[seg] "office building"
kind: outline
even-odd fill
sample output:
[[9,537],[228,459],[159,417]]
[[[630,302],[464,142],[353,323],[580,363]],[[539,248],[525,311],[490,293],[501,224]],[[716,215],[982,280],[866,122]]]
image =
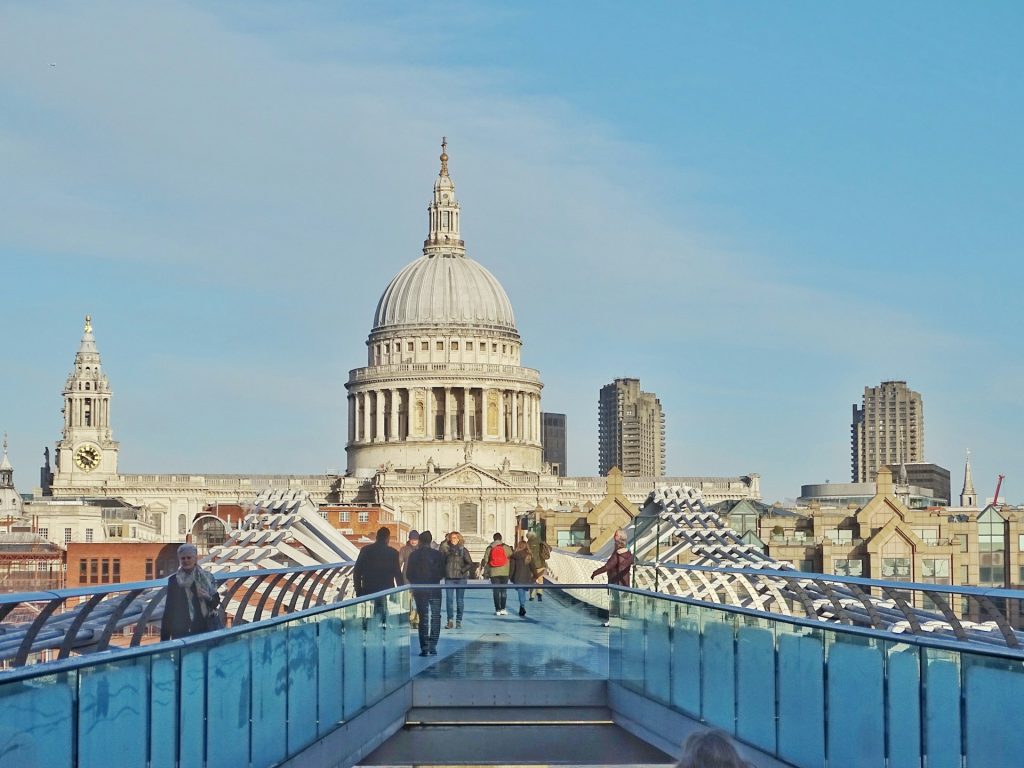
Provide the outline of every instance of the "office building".
[[566,415],[559,413],[541,412],[542,426],[541,438],[543,462],[549,466],[552,474],[562,477],[567,475]]
[[882,466],[919,464],[924,461],[924,433],[923,402],[920,394],[908,388],[905,381],[883,381],[878,387],[865,387],[861,406],[853,405],[851,431],[852,481],[856,483],[872,482]]
[[664,417],[660,402],[654,394],[640,391],[640,379],[620,378],[601,388],[599,400],[599,473],[606,476],[612,467],[618,466],[625,477],[659,477],[665,475]]

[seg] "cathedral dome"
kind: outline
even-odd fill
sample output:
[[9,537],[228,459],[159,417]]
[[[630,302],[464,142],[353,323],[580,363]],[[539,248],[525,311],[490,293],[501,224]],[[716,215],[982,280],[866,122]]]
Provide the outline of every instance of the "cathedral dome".
[[454,325],[497,328],[515,331],[515,322],[512,307],[507,295],[498,280],[482,265],[460,254],[447,255],[428,253],[403,268],[389,284],[378,303],[374,319],[374,330],[397,326]]

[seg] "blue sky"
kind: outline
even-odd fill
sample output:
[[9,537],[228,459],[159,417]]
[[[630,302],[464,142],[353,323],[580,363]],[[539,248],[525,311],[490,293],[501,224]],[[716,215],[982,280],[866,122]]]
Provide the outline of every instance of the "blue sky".
[[569,414],[569,471],[595,473],[597,391],[615,376],[636,376],[661,398],[667,419],[669,472],[690,475],[760,473],[766,500],[797,496],[800,484],[849,477],[849,410],[866,386],[897,377],[924,395],[927,458],[950,468],[958,491],[965,447],[972,449],[979,496],[991,496],[999,472],[1009,501],[1024,502],[1024,369],[1019,302],[1024,244],[1024,61],[1018,46],[1024,13],[1018,4],[622,3],[262,4],[12,3],[0,7],[0,254],[7,296],[0,308],[7,362],[0,411],[21,491],[32,489],[43,447],[59,439],[61,390],[80,337],[82,316],[90,312],[114,393],[113,416],[123,472],[314,472],[344,468],[344,380],[362,364],[375,302],[394,273],[419,255],[440,135],[447,135],[469,253],[501,279],[516,309],[525,365],[541,369],[545,409]]

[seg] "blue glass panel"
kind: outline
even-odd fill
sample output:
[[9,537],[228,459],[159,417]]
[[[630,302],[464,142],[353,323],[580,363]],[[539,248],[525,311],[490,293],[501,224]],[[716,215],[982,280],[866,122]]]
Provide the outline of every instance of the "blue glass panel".
[[197,647],[183,651],[181,659],[180,694],[180,718],[179,745],[180,765],[202,765],[205,758],[205,710],[206,664],[205,647]]
[[250,639],[252,702],[252,768],[265,768],[282,761],[287,753],[286,731],[283,726],[287,717],[287,645],[283,628],[255,633]]
[[809,634],[787,634],[780,626],[778,638],[778,752],[781,757],[802,768],[815,768],[824,764],[825,746],[824,655],[822,634],[817,632]]
[[177,653],[156,654],[151,660],[150,673],[151,684],[150,697],[150,768],[175,768],[177,761],[176,751],[178,702],[177,693]]
[[45,676],[21,683],[7,684],[0,687],[0,761],[5,766],[58,768],[71,766],[73,754],[73,712],[76,678],[74,673]]
[[210,648],[207,656],[209,672],[207,690],[207,746],[208,763],[213,766],[244,765],[248,763],[250,750],[250,650],[247,638],[240,638]]
[[906,647],[901,650],[891,652],[888,657],[887,691],[888,695],[889,768],[919,768],[921,764],[920,657],[918,648]]
[[695,717],[700,717],[700,697],[701,689],[700,666],[700,636],[697,616],[685,615],[678,615],[675,624],[672,628],[671,691],[671,702],[673,706]]
[[316,738],[317,702],[317,666],[316,623],[288,624],[287,632],[288,654],[288,689],[287,693],[288,709],[287,731],[288,735],[288,752],[293,755],[313,742]]
[[349,721],[365,706],[364,651],[363,647],[364,637],[361,619],[352,608],[347,608],[344,621],[343,650],[344,663],[343,667],[344,679],[343,697],[344,707],[344,718]]
[[957,654],[933,649],[923,649],[926,656],[925,677],[925,749],[929,768],[958,768],[962,765],[961,754],[961,703],[960,670]]
[[1020,692],[1024,683],[1024,673],[1019,662],[1005,660],[973,658],[964,653],[965,726],[967,766],[1019,765],[1024,756],[1024,717],[1022,713]]
[[758,747],[772,753],[776,750],[775,718],[776,710],[774,633],[769,629],[756,626],[740,626],[737,632],[736,650],[737,654],[737,694],[736,711],[737,719],[736,730],[737,736]]
[[114,765],[144,765],[147,758],[147,723],[149,690],[148,662],[144,661],[140,665],[108,663],[80,671],[78,721],[78,764],[83,768]]
[[726,622],[705,618],[703,625],[702,671],[702,686],[703,717],[709,723],[733,734],[735,726],[735,673],[734,628],[731,620]]
[[655,598],[649,598],[647,608],[646,628],[645,687],[647,695],[656,700],[666,704],[670,703],[670,680],[671,648],[669,628],[669,612],[673,606],[666,601]]
[[645,638],[643,622],[644,616],[644,600],[641,596],[625,593],[618,593],[618,600],[611,603],[613,612],[618,602],[618,612],[620,617],[622,674],[620,683],[641,693],[644,689],[644,672]]
[[333,729],[343,718],[343,664],[342,623],[339,618],[328,618],[318,622],[318,694],[319,724],[318,731],[321,736]]
[[862,768],[866,766],[881,766],[885,765],[884,708],[883,683],[884,668],[881,648],[876,644],[861,644],[845,640],[831,643],[828,655],[828,756],[830,768]]
[[[384,630],[376,614],[365,619],[365,660],[366,702],[370,706],[382,697],[384,689]],[[368,609],[373,603],[367,603]]]

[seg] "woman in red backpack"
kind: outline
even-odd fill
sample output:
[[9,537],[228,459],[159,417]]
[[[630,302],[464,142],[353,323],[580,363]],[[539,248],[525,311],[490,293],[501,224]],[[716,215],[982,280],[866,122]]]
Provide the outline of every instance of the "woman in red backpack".
[[[512,548],[503,543],[501,533],[494,533],[492,542],[485,551],[482,563],[482,573],[484,577],[489,577],[492,584],[504,585],[508,583],[510,571],[510,557],[512,553]],[[493,588],[493,599],[496,617],[506,615],[507,588]]]

